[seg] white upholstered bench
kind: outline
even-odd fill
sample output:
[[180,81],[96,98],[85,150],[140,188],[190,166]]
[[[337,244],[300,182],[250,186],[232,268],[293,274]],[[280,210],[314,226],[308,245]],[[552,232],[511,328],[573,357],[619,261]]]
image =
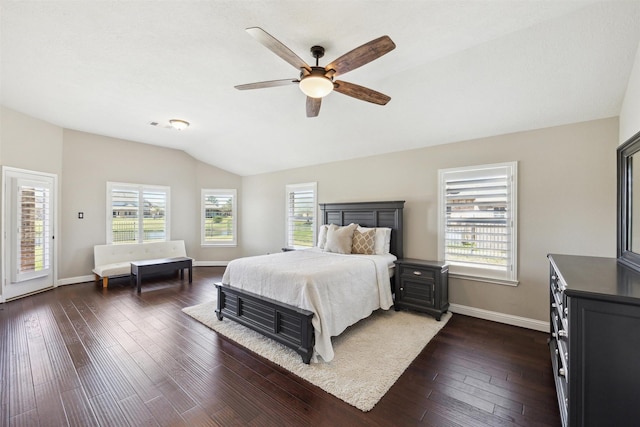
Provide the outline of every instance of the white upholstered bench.
[[131,261],[138,261],[171,258],[182,257],[186,257],[185,245],[183,240],[175,240],[177,241],[157,242],[134,244],[122,244],[100,245],[94,246],[94,264],[95,268],[92,270],[96,277],[96,281],[102,278],[103,287],[108,287],[108,281],[110,277],[127,276],[131,274]]

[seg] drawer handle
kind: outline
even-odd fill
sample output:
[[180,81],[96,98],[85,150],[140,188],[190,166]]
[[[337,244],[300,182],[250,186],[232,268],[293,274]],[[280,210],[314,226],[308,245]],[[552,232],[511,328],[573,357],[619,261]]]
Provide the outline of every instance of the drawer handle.
[[422,272],[418,271],[413,271],[413,274],[417,276],[421,276],[422,274]]

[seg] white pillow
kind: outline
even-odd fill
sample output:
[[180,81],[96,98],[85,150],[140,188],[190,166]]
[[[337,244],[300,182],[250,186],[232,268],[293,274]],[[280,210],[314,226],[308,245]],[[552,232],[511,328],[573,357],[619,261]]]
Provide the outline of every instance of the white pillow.
[[320,228],[318,236],[317,247],[323,249],[326,243],[327,237],[327,233],[329,226],[330,225],[325,224],[320,227]]
[[386,254],[390,253],[390,247],[391,233],[392,229],[387,227],[379,227],[381,228],[377,228],[377,233],[379,229],[384,235],[384,239],[383,250],[382,254]]
[[356,224],[351,224],[347,226],[340,227],[334,224],[331,224],[328,230],[326,243],[323,251],[344,254],[351,254],[353,234],[358,225]]
[[358,231],[362,232],[374,229],[376,230],[376,234],[374,244],[374,251],[376,255],[389,254],[390,250],[391,228],[385,227],[371,228],[358,226]]

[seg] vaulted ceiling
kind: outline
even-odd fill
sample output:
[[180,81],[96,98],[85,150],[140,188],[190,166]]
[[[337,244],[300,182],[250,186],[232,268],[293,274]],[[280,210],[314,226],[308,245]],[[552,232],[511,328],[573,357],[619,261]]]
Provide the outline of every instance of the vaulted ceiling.
[[[1,1],[1,103],[5,106],[65,128],[183,150],[199,160],[240,175],[255,174],[458,141],[608,117],[618,116],[640,39],[640,1],[479,1],[278,1]],[[333,92],[324,98],[318,118],[305,117],[305,97],[296,85],[245,91],[233,89],[238,84],[298,77],[298,71],[252,38],[244,29],[258,25],[313,66],[310,47],[317,44],[327,49],[321,65],[379,36],[390,35],[397,49],[339,78],[374,89],[392,97],[386,106],[375,105]],[[184,132],[164,126],[175,117],[192,123]]]

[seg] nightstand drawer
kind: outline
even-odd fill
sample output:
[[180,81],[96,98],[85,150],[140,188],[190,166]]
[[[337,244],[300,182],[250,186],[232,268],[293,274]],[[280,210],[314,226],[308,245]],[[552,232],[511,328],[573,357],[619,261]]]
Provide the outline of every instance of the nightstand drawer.
[[407,279],[416,280],[424,280],[432,282],[435,280],[435,275],[436,273],[433,268],[426,268],[421,266],[411,265],[402,265],[401,263],[399,270],[399,274],[403,277]]

